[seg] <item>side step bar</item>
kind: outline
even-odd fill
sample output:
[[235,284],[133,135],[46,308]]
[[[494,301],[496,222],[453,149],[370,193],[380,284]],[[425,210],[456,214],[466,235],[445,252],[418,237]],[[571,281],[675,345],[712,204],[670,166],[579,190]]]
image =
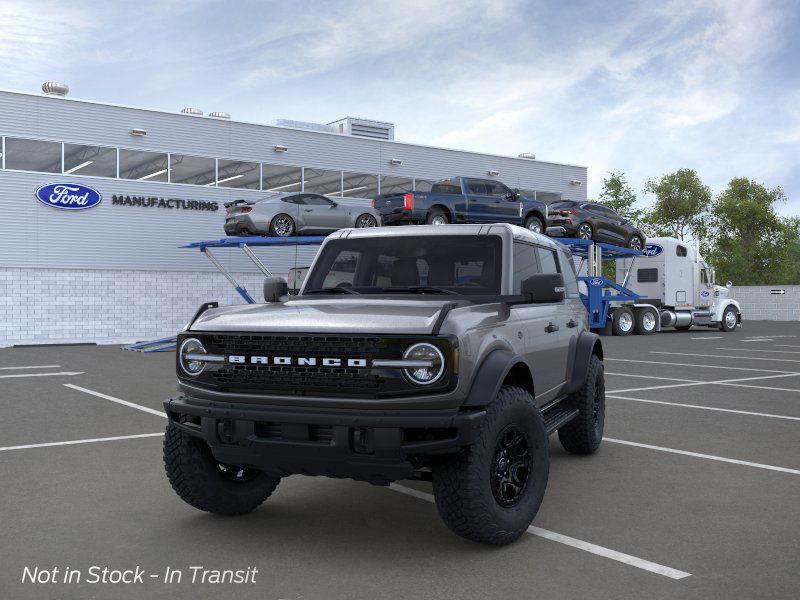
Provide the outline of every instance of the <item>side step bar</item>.
[[579,415],[579,410],[560,406],[556,406],[544,414],[546,431],[548,435],[553,433]]

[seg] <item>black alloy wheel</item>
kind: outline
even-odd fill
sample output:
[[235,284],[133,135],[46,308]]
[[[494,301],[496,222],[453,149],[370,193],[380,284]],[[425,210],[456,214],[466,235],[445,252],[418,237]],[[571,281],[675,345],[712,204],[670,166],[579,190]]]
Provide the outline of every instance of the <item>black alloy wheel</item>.
[[275,216],[272,220],[270,227],[270,231],[273,236],[280,237],[287,237],[293,235],[295,228],[293,219],[287,215],[282,213]]
[[633,235],[630,239],[628,243],[628,248],[635,250],[641,251],[643,248],[643,242],[642,238],[637,235]]
[[358,217],[355,223],[355,228],[366,228],[377,227],[378,225],[377,221],[373,215],[367,214],[363,214]]
[[497,444],[492,462],[491,473],[491,487],[494,498],[500,506],[506,508],[516,505],[523,496],[529,481],[531,470],[531,456],[527,439],[522,429],[517,424],[510,424],[501,433]]

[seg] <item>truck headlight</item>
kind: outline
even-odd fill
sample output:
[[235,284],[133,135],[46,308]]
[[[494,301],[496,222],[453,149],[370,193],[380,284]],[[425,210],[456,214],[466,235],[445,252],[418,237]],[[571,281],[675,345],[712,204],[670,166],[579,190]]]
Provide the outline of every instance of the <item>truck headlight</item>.
[[420,361],[428,366],[416,366],[403,369],[404,374],[413,383],[419,385],[428,385],[433,383],[440,379],[444,372],[445,368],[445,361],[442,352],[435,346],[429,343],[418,343],[409,347],[405,352],[403,356],[403,360],[414,361]]
[[205,349],[201,342],[196,338],[190,338],[183,341],[179,350],[179,362],[182,369],[188,376],[197,376],[205,369],[206,362],[202,357],[207,354]]

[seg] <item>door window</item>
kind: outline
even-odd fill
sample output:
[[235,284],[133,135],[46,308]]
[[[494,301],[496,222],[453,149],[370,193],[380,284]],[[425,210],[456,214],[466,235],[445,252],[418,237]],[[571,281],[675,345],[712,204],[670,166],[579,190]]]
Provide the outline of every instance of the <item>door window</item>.
[[536,249],[542,273],[559,273],[558,265],[555,252],[554,250],[536,246]]
[[521,294],[521,285],[524,280],[532,275],[542,272],[540,266],[536,246],[520,242],[514,242],[514,246],[513,266],[514,270],[513,275],[513,294]]
[[506,186],[499,182],[488,182],[487,180],[484,184],[486,188],[489,195],[500,197],[505,197],[511,192]]
[[477,195],[487,195],[489,192],[486,185],[483,181],[479,180],[466,180],[467,187],[470,194]]
[[324,206],[328,206],[332,204],[332,201],[322,196],[314,195],[306,195],[304,198],[305,204],[309,205]]
[[578,283],[571,251],[565,248],[561,249],[561,255],[562,271],[564,282],[566,296],[570,298],[575,298],[579,297],[579,292]]

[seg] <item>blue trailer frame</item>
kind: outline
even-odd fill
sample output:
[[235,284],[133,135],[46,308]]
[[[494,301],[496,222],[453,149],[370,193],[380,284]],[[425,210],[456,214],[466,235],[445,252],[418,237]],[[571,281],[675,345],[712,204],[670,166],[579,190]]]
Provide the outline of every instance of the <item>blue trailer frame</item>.
[[[314,245],[320,245],[325,240],[325,236],[307,236],[277,237],[244,236],[242,237],[228,237],[212,240],[194,242],[183,246],[179,248],[199,249],[226,278],[246,303],[255,304],[256,302],[250,294],[219,261],[211,249],[218,248],[241,248],[260,271],[267,277],[274,275],[250,248],[253,247],[264,247]],[[124,349],[146,353],[165,351],[174,349],[177,345],[175,336],[167,338],[139,342],[123,347]]]
[[573,254],[588,262],[587,275],[577,277],[587,286],[587,294],[581,293],[581,299],[589,315],[589,329],[603,329],[607,325],[612,302],[635,302],[641,297],[626,287],[630,270],[624,280],[623,284],[619,284],[606,278],[602,274],[602,260],[607,259],[613,260],[634,257],[641,255],[641,251],[600,242],[575,238],[554,238],[559,242],[569,247]]

